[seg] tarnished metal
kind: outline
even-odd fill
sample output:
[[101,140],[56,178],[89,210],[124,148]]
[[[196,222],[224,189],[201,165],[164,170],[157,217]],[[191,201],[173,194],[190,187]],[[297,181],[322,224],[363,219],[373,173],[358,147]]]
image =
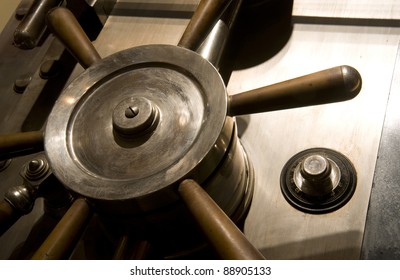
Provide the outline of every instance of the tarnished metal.
[[46,27],[45,18],[48,11],[62,3],[62,0],[35,0],[27,13],[24,17],[22,21],[18,26],[14,33],[14,42],[18,47],[26,49],[30,49],[35,47],[45,31]]
[[19,3],[20,4],[16,7],[15,14],[15,18],[18,20],[22,20],[24,17],[28,12],[32,5],[35,0],[24,0]]
[[325,70],[290,80],[230,96],[229,103],[229,115],[240,115],[264,112],[278,110],[329,103],[348,100],[354,98],[360,92],[362,84],[361,77],[357,70],[349,66],[340,66]]
[[71,252],[90,219],[93,211],[84,198],[78,198],[73,204],[47,238],[33,256],[32,259],[40,260],[63,259],[68,258],[68,254]]
[[20,218],[22,214],[17,211],[7,200],[4,200],[0,201],[0,237],[5,232]]
[[[22,185],[20,185],[8,188],[4,196],[2,215],[4,216],[0,220],[0,232],[2,233],[9,228],[12,224],[16,222],[20,216],[29,214],[31,212],[38,197],[44,197],[44,209],[46,213],[54,217],[58,217],[61,213],[65,213],[65,208],[71,205],[72,197],[55,179],[51,171],[44,154],[40,154],[27,163],[21,168],[20,175],[24,180]],[[10,211],[9,207],[13,208]]]
[[24,75],[18,78],[14,81],[14,86],[13,88],[16,93],[23,93],[27,87],[30,83],[32,79],[32,76],[28,74],[29,75]]
[[29,162],[25,167],[23,172],[25,172],[23,176],[27,178],[29,180],[34,181],[38,180],[42,178],[47,174],[49,170],[49,166],[47,161],[43,159],[39,158],[38,159],[34,159]]
[[60,39],[66,47],[82,66],[86,68],[102,59],[92,44],[90,40],[81,27],[72,12],[65,8],[61,7],[52,9],[47,15],[46,20],[48,26],[56,37]]
[[[332,214],[317,220],[321,223],[314,223],[315,219],[301,213],[297,215],[286,203],[279,203],[280,196],[275,194],[277,176],[276,172],[292,152],[322,143],[337,147],[336,144],[354,159],[372,164],[359,165],[363,173],[373,173],[369,166],[374,163],[373,147],[366,145],[358,145],[357,135],[367,138],[376,138],[369,128],[365,133],[361,126],[352,127],[353,116],[346,115],[345,122],[349,122],[348,129],[342,129],[340,118],[328,133],[318,133],[327,129],[325,120],[338,120],[333,105],[332,118],[327,118],[327,109],[318,107],[306,112],[299,110],[293,113],[284,113],[270,117],[266,114],[244,119],[247,130],[243,141],[250,152],[257,169],[257,174],[258,186],[259,209],[255,204],[252,218],[248,219],[248,236],[271,256],[298,257],[310,256],[315,257],[335,256],[345,257],[349,256],[346,244],[356,244],[355,239],[339,233],[349,230],[346,225],[358,223],[359,227],[351,226],[351,230],[356,229],[362,236],[362,218],[351,213],[365,213],[359,208],[347,208],[336,215]],[[394,30],[389,31],[383,28],[355,28],[331,26],[321,26],[317,25],[297,25],[294,36],[285,49],[269,62],[260,62],[260,67],[237,72],[231,82],[232,92],[239,92],[248,87],[252,88],[252,84],[264,84],[265,80],[271,82],[299,74],[299,67],[292,67],[294,62],[312,71],[333,65],[340,59],[347,64],[347,57],[362,70],[362,74],[370,77],[370,82],[375,75],[366,65],[366,57],[374,61],[382,61],[381,66],[391,60],[391,43],[393,46]],[[166,42],[174,42],[176,30],[164,31],[172,26],[162,27],[174,21],[167,19],[153,19],[151,27],[147,24],[140,25],[144,18],[115,17],[114,21],[109,26],[108,33],[113,35],[99,39],[98,46],[104,45],[102,52],[114,52],[114,48],[133,44],[122,40],[114,40],[120,36],[133,41],[134,45],[161,41],[166,38]],[[352,111],[356,115],[369,121],[370,113],[364,113],[359,108],[371,109],[367,105],[376,101],[368,102],[366,98],[362,97],[363,103],[355,106],[349,105],[344,111]],[[132,30],[152,35],[144,35],[137,40],[125,35],[117,35],[115,31],[125,21],[126,34],[135,34]],[[304,121],[305,127],[290,133],[294,128],[289,126],[295,120]],[[359,201],[366,197],[365,192],[357,192],[355,204],[360,205]],[[376,77],[382,82],[382,76],[391,77],[390,70],[386,70]],[[309,47],[315,44],[318,51],[313,52],[315,59],[308,58],[311,48]],[[380,89],[376,86],[366,94],[381,91],[384,96],[385,89]],[[126,42],[124,43],[108,46],[109,41]],[[372,42],[380,42],[378,47],[370,48]],[[371,53],[385,53],[385,55],[368,56]],[[273,149],[280,146],[291,147],[287,149]],[[127,26],[132,24],[138,23],[136,29]],[[384,78],[383,82],[370,84],[386,85]],[[362,185],[369,185],[368,180],[363,180]],[[374,119],[373,123],[379,123],[379,117]],[[350,140],[344,135],[353,135]],[[331,230],[330,225],[335,225],[335,230]],[[333,133],[337,139],[331,140]],[[269,221],[265,223],[259,223],[260,220]],[[315,238],[320,246],[315,246]],[[278,251],[290,254],[277,254]],[[341,252],[333,255],[332,251]],[[365,154],[373,154],[367,158]],[[332,243],[339,244],[336,248]],[[377,63],[367,63],[372,66]],[[299,139],[293,143],[294,138]],[[315,248],[328,248],[319,250]]]
[[4,135],[0,135],[0,160],[22,155],[29,154],[43,150],[44,136],[42,131],[34,131],[32,132],[24,132],[8,134]]
[[0,172],[1,172],[7,169],[10,164],[12,161],[12,159],[9,159],[5,160],[0,160]]
[[146,98],[142,97],[130,97],[120,102],[114,109],[112,117],[113,126],[113,130],[123,136],[132,138],[136,138],[146,133],[150,133],[155,130],[159,119],[159,110],[151,101]]
[[200,46],[203,41],[207,36],[224,11],[228,6],[232,0],[202,0],[199,4],[187,27],[178,44],[178,46],[184,47],[188,49],[195,50]]
[[184,180],[179,187],[179,193],[181,197],[203,232],[206,236],[210,243],[222,259],[245,260],[245,259],[249,260],[264,259],[263,255],[251,244],[243,234],[218,206],[210,196],[204,191],[202,187],[192,180]]
[[28,213],[32,210],[37,195],[37,191],[36,189],[29,186],[24,185],[20,185],[20,186],[13,187],[9,188],[9,189],[5,195],[5,200],[18,212],[24,215]]
[[321,214],[331,212],[337,210],[345,205],[352,197],[355,191],[357,182],[357,173],[353,165],[347,157],[333,150],[322,148],[316,148],[303,151],[293,156],[284,166],[281,175],[281,186],[282,194],[289,203],[296,208],[304,212],[316,214]]
[[[190,175],[202,182],[211,175],[224,157],[233,136],[234,121],[226,116],[227,97],[223,81],[215,68],[198,54],[180,47],[164,45],[151,45],[138,47],[117,53],[106,58],[89,69],[71,84],[64,92],[53,109],[46,128],[46,151],[54,173],[66,187],[82,195],[104,204],[116,204],[109,211],[117,213],[124,213],[153,210],[177,200],[173,190],[179,180]],[[116,135],[112,116],[118,111],[125,119],[125,107],[120,107],[121,103],[130,98],[145,99],[158,108],[160,121],[153,131],[130,139],[125,139]],[[142,114],[139,107],[139,112],[133,121]]]

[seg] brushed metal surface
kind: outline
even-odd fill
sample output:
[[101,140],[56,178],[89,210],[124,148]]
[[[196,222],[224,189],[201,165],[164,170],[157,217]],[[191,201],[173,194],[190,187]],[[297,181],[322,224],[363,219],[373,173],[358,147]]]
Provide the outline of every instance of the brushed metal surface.
[[[359,258],[370,192],[394,64],[400,37],[400,29],[380,27],[295,24],[291,38],[284,48],[271,59],[253,67],[233,72],[228,85],[228,93],[233,94],[263,86],[342,64],[350,65],[358,69],[363,79],[363,88],[358,97],[349,102],[296,109],[239,117],[239,122],[242,133],[242,141],[254,166],[256,175],[256,183],[253,203],[245,225],[245,234],[263,253],[266,257],[271,259],[324,258],[355,259]],[[358,185],[352,200],[343,208],[331,214],[317,215],[305,214],[291,207],[284,199],[280,191],[279,178],[282,167],[297,152],[314,147],[323,147],[339,151],[348,157],[354,164],[358,174]],[[139,45],[157,43],[176,44],[184,30],[188,20],[184,18],[168,18],[145,16],[124,16],[114,15],[109,18],[103,30],[94,44],[103,57],[120,50]],[[330,9],[326,6],[319,6],[320,12]]]
[[[395,0],[385,0],[381,1],[367,0],[327,0],[323,1],[317,0],[294,0],[293,9],[293,16],[341,18],[386,19],[392,20],[395,19],[400,19],[400,2]],[[180,15],[190,16],[193,12],[200,0],[126,0],[124,1],[119,1],[119,6],[113,11],[117,14],[134,14],[138,15],[141,13],[157,14]]]
[[[291,38],[284,48],[274,57],[251,68],[233,72],[228,85],[228,93],[234,94],[345,63],[359,70],[363,79],[363,88],[358,97],[348,102],[239,117],[243,143],[255,168],[256,180],[254,199],[245,226],[245,234],[263,253],[267,258],[277,259],[318,258],[328,258],[355,259],[359,258],[369,198],[382,127],[400,35],[400,29],[380,27],[315,25],[309,24],[295,24]],[[351,201],[341,209],[331,214],[317,215],[305,214],[291,207],[283,198],[279,186],[280,170],[289,158],[298,152],[312,147],[323,147],[336,150],[347,156],[354,164],[358,174],[358,183],[356,191]],[[109,19],[95,44],[100,53],[104,56],[119,50],[142,44],[159,43],[176,44],[188,21],[188,19],[133,16],[129,17],[115,15]],[[318,6],[322,15],[330,7]]]
[[347,1],[329,0],[322,1],[316,0],[294,0],[293,13],[295,15],[307,16],[328,17],[366,18],[371,19],[400,19],[400,2],[395,0],[376,1],[372,0],[345,0]]
[[[399,38],[399,29],[339,26],[295,25],[292,36],[287,45],[272,59],[253,68],[233,73],[227,91],[234,94],[263,84],[269,84],[305,73],[343,63],[351,65],[358,69],[363,79],[363,88],[356,98],[348,102],[253,115],[244,120],[247,124],[242,140],[255,167],[256,179],[256,188],[252,206],[246,223],[245,232],[267,258],[278,259],[316,258],[353,259],[359,258],[368,203],[382,127]],[[354,195],[347,205],[334,213],[321,215],[311,215],[295,210],[284,201],[279,189],[279,177],[282,167],[289,158],[298,152],[312,147],[322,147],[336,150],[347,156],[353,162],[358,174],[358,184]]]
[[[336,25],[332,24],[295,24],[291,38],[282,50],[272,58],[253,67],[233,72],[228,85],[228,93],[234,94],[342,64],[350,65],[358,69],[363,79],[363,89],[357,98],[347,102],[238,117],[242,142],[254,166],[256,177],[253,203],[245,225],[245,235],[269,259],[358,259],[360,255],[366,217],[381,134],[395,66],[400,37],[400,29],[391,27],[362,26]],[[322,147],[336,150],[347,156],[354,163],[358,177],[358,183],[354,196],[347,205],[333,213],[321,215],[305,214],[291,207],[284,199],[280,191],[279,179],[282,166],[297,152],[314,147]],[[118,1],[114,14],[107,21],[95,44],[102,57],[130,47],[146,44],[177,44],[197,1],[193,0],[137,1]],[[370,0],[326,1],[294,0],[293,15],[308,17],[342,17],[386,19],[398,20],[400,2],[391,0],[377,2]],[[8,236],[15,234],[26,235],[27,231],[15,230],[8,232]],[[79,65],[75,72],[79,73],[83,70]],[[131,2],[139,3],[132,9]],[[31,217],[22,217],[26,221]]]

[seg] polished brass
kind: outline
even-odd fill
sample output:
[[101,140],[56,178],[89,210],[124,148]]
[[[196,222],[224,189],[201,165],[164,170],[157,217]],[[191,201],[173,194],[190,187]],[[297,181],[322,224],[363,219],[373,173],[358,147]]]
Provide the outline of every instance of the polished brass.
[[14,33],[14,43],[19,47],[25,49],[30,49],[35,47],[44,33],[46,28],[45,18],[48,11],[53,8],[59,5],[63,0],[37,0],[33,1],[32,5],[23,19],[16,29]]
[[65,46],[83,67],[87,68],[96,62],[102,60],[100,56],[92,44],[90,40],[83,30],[79,24],[77,20],[70,10],[62,7],[58,7],[60,8],[55,8],[50,11],[47,16],[46,19],[47,24],[55,36],[59,38]]
[[222,259],[245,260],[249,260],[264,259],[263,255],[249,242],[245,236],[204,190],[194,180],[185,180],[180,185],[178,190],[181,197],[203,232],[209,241],[211,245],[216,251]]
[[32,259],[40,260],[61,259],[65,259],[72,250],[90,219],[92,214],[92,209],[86,200],[82,198],[77,198],[60,221],[33,256]]
[[196,10],[184,32],[178,44],[178,46],[184,47],[192,50],[196,50],[207,36],[215,24],[228,6],[232,0],[201,0]]
[[339,66],[286,81],[268,86],[256,89],[230,96],[229,105],[229,115],[234,116],[286,109],[307,106],[344,101],[354,98],[360,91],[362,86],[361,77],[357,70],[349,66]]
[[32,132],[23,132],[15,133],[4,135],[0,135],[0,160],[7,159],[12,157],[17,156],[34,153],[35,152],[41,151],[45,148],[43,147],[44,143],[44,135],[42,131],[34,131]]
[[0,236],[10,228],[21,216],[6,200],[4,200],[0,202]]

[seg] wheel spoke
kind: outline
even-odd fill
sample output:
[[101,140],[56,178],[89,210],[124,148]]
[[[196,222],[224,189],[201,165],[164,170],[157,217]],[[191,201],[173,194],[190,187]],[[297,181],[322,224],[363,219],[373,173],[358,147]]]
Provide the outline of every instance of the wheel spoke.
[[101,58],[97,51],[84,31],[71,11],[63,7],[59,7],[51,10],[48,14],[46,20],[48,26],[53,33],[64,45],[84,68],[87,68],[101,59]]
[[25,132],[15,133],[4,135],[0,135],[0,160],[8,159],[16,156],[20,156],[30,154],[41,151],[43,151],[44,147],[44,135],[42,131],[34,131],[32,132]]
[[357,70],[349,66],[340,66],[325,70],[276,84],[256,89],[230,96],[229,105],[229,115],[233,116],[238,115],[250,114],[278,110],[300,107],[330,103],[344,101],[354,98],[360,92],[362,83],[361,77]]
[[65,259],[72,250],[76,244],[84,230],[92,215],[92,209],[86,200],[82,198],[78,198],[72,205],[41,246],[35,253],[31,259]]
[[185,180],[180,185],[178,190],[181,197],[203,232],[209,241],[211,246],[213,247],[222,259],[231,259],[242,260],[265,259],[262,255],[247,239],[244,235],[207,193],[194,180]]
[[224,11],[228,6],[232,0],[201,0],[184,33],[179,41],[178,46],[184,47],[192,50],[196,50],[207,36]]

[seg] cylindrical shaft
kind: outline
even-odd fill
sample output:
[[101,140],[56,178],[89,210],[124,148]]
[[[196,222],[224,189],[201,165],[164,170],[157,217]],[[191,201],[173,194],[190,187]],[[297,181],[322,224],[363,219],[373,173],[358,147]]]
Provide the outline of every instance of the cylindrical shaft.
[[18,47],[26,49],[30,49],[35,47],[42,36],[44,32],[46,27],[45,18],[48,11],[53,8],[59,5],[63,0],[35,0],[27,13],[21,22],[16,29],[14,33],[14,42]]
[[229,6],[224,13],[221,18],[216,23],[206,38],[197,50],[199,54],[210,62],[218,69],[219,67],[220,61],[230,34],[231,29],[236,18],[240,8],[243,0],[234,0]]
[[349,66],[339,66],[333,68],[279,83],[230,96],[229,102],[228,113],[231,116],[257,113],[307,106],[330,103],[348,100],[354,98],[360,92],[362,84],[362,80],[360,75],[357,70]]
[[68,9],[61,7],[51,10],[48,14],[46,20],[49,27],[55,36],[59,38],[64,45],[84,68],[87,68],[101,59],[100,55],[98,53],[73,14]]
[[224,11],[228,6],[232,0],[201,0],[184,33],[179,41],[178,46],[184,47],[193,50],[197,50],[197,49],[207,36]]
[[79,198],[72,204],[70,208],[63,217],[33,256],[32,259],[48,260],[53,259],[65,259],[72,250],[76,244],[90,219],[92,212],[91,208],[84,198]]
[[12,207],[7,201],[4,200],[0,202],[0,236],[10,228],[21,216],[22,215]]
[[0,135],[0,160],[6,159],[11,157],[24,155],[29,154],[40,151],[44,150],[44,135],[42,131],[35,131],[31,132],[24,132],[8,134],[4,135]]
[[247,260],[264,259],[263,255],[250,243],[244,235],[204,190],[194,180],[185,180],[180,185],[178,190],[181,197],[212,246],[222,259]]

